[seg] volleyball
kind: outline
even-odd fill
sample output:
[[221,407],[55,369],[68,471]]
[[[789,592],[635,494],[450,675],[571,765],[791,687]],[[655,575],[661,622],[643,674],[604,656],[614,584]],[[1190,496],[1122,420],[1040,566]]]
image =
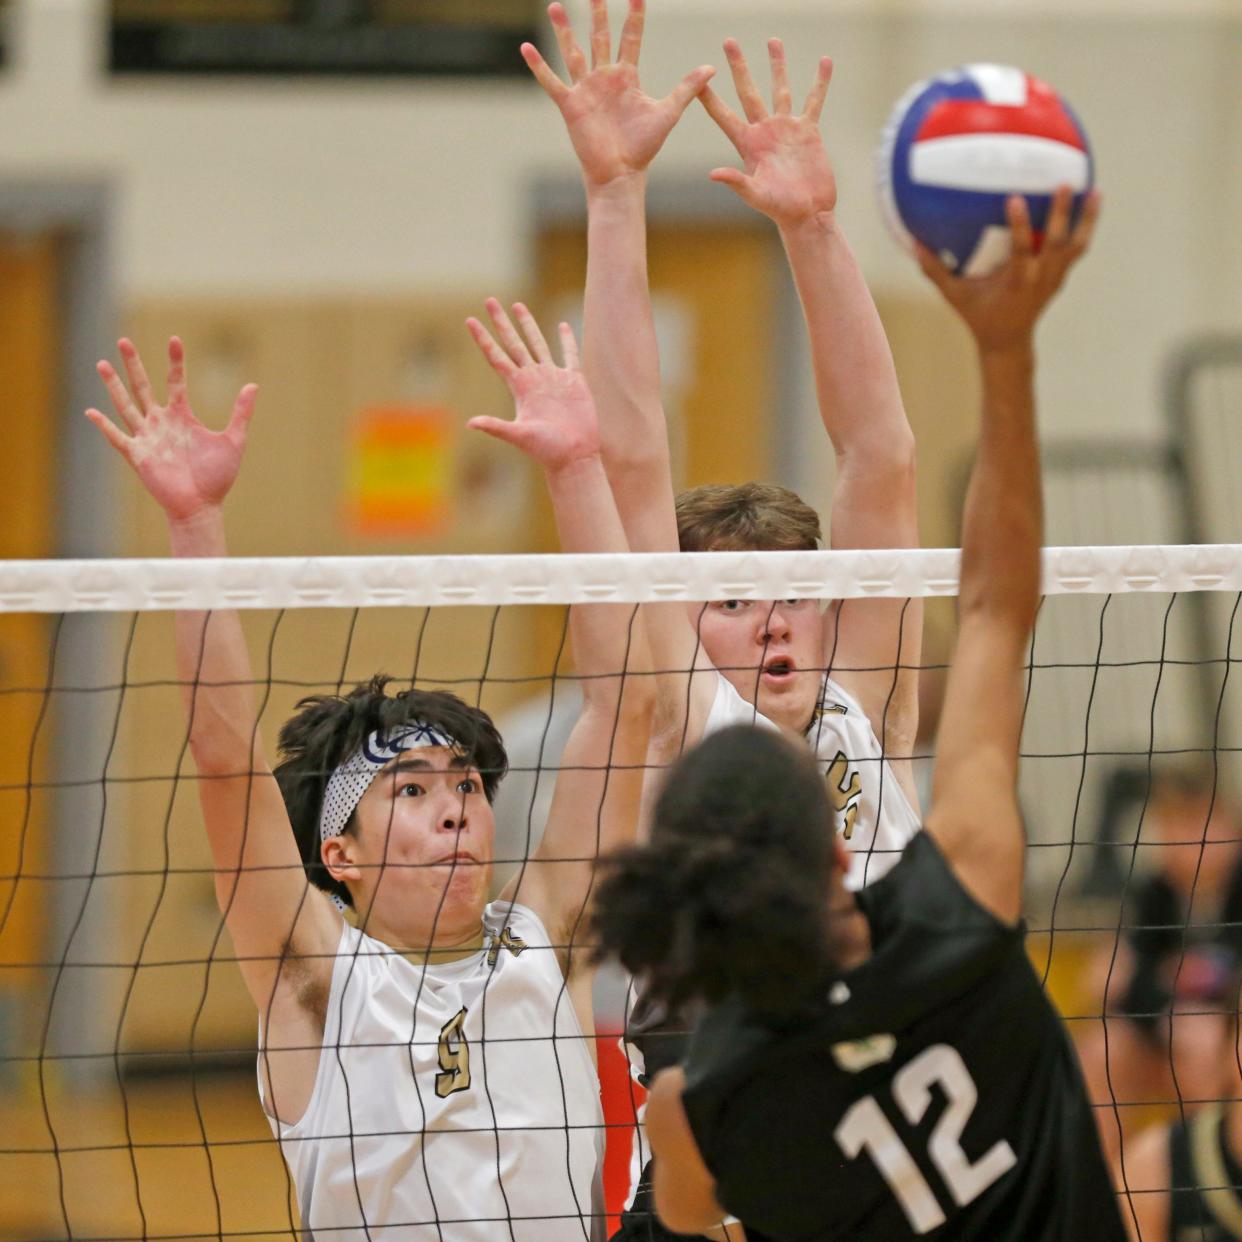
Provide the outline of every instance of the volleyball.
[[912,250],[914,238],[930,248],[958,275],[977,276],[991,272],[1009,257],[1011,240],[1005,217],[1005,198],[1017,193],[1026,196],[1038,245],[1055,189],[1064,184],[1073,189],[1075,218],[1093,182],[1093,161],[1086,132],[1066,102],[1051,86],[1015,67],[980,63],[963,66],[916,84],[898,101],[888,119],[878,155],[878,184],[883,214],[900,244]]

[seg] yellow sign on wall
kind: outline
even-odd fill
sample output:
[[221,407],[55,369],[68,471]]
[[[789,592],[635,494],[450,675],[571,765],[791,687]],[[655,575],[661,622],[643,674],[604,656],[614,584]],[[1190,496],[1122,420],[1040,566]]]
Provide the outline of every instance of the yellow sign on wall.
[[391,405],[366,407],[356,415],[351,426],[346,488],[346,522],[355,534],[371,537],[425,537],[446,531],[452,524],[455,496],[451,442],[452,417],[444,407],[424,405]]

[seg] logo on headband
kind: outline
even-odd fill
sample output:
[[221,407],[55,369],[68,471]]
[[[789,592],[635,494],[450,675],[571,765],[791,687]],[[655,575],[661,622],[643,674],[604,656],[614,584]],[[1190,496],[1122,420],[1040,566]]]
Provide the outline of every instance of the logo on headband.
[[419,720],[394,727],[391,731],[377,730],[364,740],[361,747],[361,756],[365,763],[382,766],[405,750],[438,747],[461,751],[461,746],[455,739],[431,725]]

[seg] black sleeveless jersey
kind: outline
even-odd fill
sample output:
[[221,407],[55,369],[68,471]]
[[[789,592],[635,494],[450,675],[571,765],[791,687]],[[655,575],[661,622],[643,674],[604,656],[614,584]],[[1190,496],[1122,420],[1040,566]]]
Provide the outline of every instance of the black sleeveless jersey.
[[1127,1242],[1078,1066],[1066,1033],[1024,951],[1024,928],[1006,926],[975,903],[958,882],[931,836],[922,832],[887,876],[855,895],[871,927],[872,956],[830,986],[825,1002],[800,1019],[774,1027],[729,1001],[710,1010],[696,1028],[686,1060],[685,1110],[723,1208],[779,1242],[873,1242],[919,1238],[980,1242]]
[[1218,1103],[1203,1109],[1187,1122],[1178,1121],[1169,1130],[1170,1192],[1168,1242],[1242,1242],[1242,1167],[1227,1143],[1223,1108]]

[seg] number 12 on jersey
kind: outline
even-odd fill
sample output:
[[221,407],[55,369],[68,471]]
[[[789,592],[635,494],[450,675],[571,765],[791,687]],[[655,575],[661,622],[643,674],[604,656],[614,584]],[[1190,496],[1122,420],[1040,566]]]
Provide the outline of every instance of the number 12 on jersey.
[[[939,1044],[929,1047],[895,1073],[891,1092],[904,1118],[913,1126],[921,1121],[931,1102],[931,1085],[940,1084],[948,1104],[930,1134],[927,1153],[945,1182],[958,1208],[966,1206],[1016,1164],[1016,1156],[1007,1141],[999,1140],[978,1160],[971,1164],[959,1142],[979,1098],[976,1085],[959,1053],[949,1045]],[[946,1213],[894,1128],[872,1095],[855,1102],[839,1122],[833,1135],[844,1154],[851,1160],[866,1150],[897,1199],[915,1234],[924,1234],[946,1223]]]

